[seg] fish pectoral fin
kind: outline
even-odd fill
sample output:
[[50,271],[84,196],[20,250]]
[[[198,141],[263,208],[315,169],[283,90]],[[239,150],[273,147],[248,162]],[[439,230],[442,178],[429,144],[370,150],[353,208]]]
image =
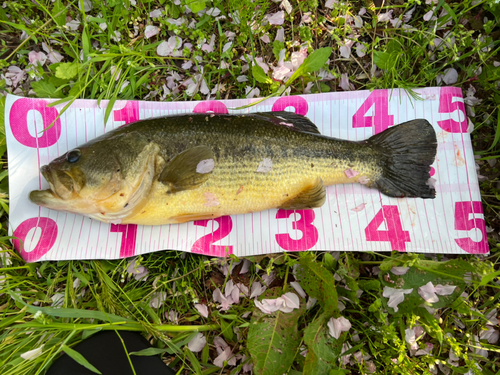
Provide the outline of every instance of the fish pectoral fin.
[[287,201],[282,204],[279,208],[284,209],[292,209],[296,210],[303,209],[307,209],[321,207],[324,203],[326,199],[326,190],[321,179],[317,178],[315,181],[305,187],[299,194]]
[[179,224],[189,222],[189,221],[206,220],[214,219],[221,216],[221,214],[217,213],[208,213],[204,212],[206,213],[199,213],[183,214],[171,217],[169,221],[173,223]]
[[259,117],[265,117],[269,121],[277,125],[283,125],[288,126],[293,125],[291,128],[298,131],[319,134],[321,134],[316,125],[306,117],[292,112],[282,111],[275,112],[264,112],[251,115]]
[[170,187],[169,193],[173,193],[185,190],[195,189],[208,180],[210,176],[215,164],[213,151],[208,146],[197,146],[184,151],[173,158],[164,168],[159,177],[159,181]]

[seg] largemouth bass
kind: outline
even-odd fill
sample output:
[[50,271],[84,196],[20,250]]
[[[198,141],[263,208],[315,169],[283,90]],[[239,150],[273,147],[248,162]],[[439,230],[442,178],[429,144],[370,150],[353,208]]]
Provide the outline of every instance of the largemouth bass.
[[431,124],[422,119],[410,121],[390,128],[366,140],[356,142],[337,139],[321,135],[315,125],[306,117],[288,112],[272,112],[238,115],[212,114],[189,114],[142,120],[111,131],[59,157],[40,169],[51,189],[30,192],[30,201],[47,208],[78,213],[108,223],[159,225],[214,218],[226,215],[250,213],[274,208],[295,209],[308,209],[322,206],[326,198],[325,186],[336,184],[359,183],[393,197],[435,198],[435,190],[428,181],[437,150],[436,134]]

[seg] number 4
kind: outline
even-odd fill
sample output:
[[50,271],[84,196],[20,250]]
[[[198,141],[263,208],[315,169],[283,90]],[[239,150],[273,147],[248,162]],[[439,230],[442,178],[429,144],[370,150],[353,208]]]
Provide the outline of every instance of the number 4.
[[[366,239],[368,241],[377,241],[390,242],[391,244],[392,250],[406,251],[406,242],[411,242],[409,232],[403,230],[397,206],[393,205],[384,205],[375,216],[365,229]],[[378,230],[379,226],[385,222],[387,230]]]
[[[385,130],[390,126],[394,125],[394,116],[389,114],[389,94],[388,90],[375,90],[369,95],[365,101],[353,116],[353,128],[368,127],[373,127],[374,131],[373,134],[377,134]],[[373,105],[373,116],[365,116],[365,115]]]

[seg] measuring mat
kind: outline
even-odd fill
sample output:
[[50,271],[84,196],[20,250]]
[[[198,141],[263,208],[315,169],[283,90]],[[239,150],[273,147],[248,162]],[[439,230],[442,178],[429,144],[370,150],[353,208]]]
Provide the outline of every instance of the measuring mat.
[[[330,93],[273,98],[244,110],[232,111],[259,99],[194,102],[170,102],[116,101],[105,127],[104,120],[107,101],[77,100],[61,115],[64,104],[48,107],[54,100],[25,98],[9,95],[6,100],[5,129],[7,137],[10,193],[10,235],[14,236],[13,244],[26,261],[85,259],[117,259],[167,249],[171,249],[221,257],[230,254],[245,256],[291,251],[320,250],[343,251],[392,251],[451,254],[483,254],[489,251],[479,188],[470,136],[467,132],[468,125],[461,89],[453,87],[415,89],[422,100],[411,99],[404,90],[383,90]],[[142,119],[185,113],[242,113],[290,110],[307,116],[324,135],[346,140],[363,140],[392,126],[409,120],[425,118],[435,127],[438,141],[438,153],[430,174],[436,181],[436,199],[392,198],[359,184],[327,186],[327,200],[321,208],[310,210],[289,210],[277,209],[249,214],[229,216],[180,224],[157,226],[106,224],[80,215],[50,210],[31,203],[28,197],[32,190],[48,189],[48,184],[40,173],[40,167],[70,150],[122,125]],[[54,125],[47,130],[41,131],[55,121]]]

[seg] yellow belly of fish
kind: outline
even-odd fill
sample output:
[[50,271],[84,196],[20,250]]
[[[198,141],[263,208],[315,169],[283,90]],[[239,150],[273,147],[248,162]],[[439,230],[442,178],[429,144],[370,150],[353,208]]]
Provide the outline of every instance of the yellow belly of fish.
[[[183,191],[172,194],[168,194],[166,186],[156,181],[153,185],[147,204],[133,216],[122,219],[122,224],[157,225],[180,223],[196,220],[209,219],[227,215],[242,214],[278,208],[298,195],[313,184],[320,178],[325,186],[336,184],[351,183],[358,182],[359,177],[372,178],[374,172],[366,165],[349,165],[342,160],[335,160],[332,167],[332,160],[303,160],[274,165],[270,172],[264,173],[256,172],[259,163],[250,163],[242,168],[238,169],[233,165],[219,166],[208,180],[196,189]],[[360,173],[353,178],[348,178],[345,172],[349,167]]]

